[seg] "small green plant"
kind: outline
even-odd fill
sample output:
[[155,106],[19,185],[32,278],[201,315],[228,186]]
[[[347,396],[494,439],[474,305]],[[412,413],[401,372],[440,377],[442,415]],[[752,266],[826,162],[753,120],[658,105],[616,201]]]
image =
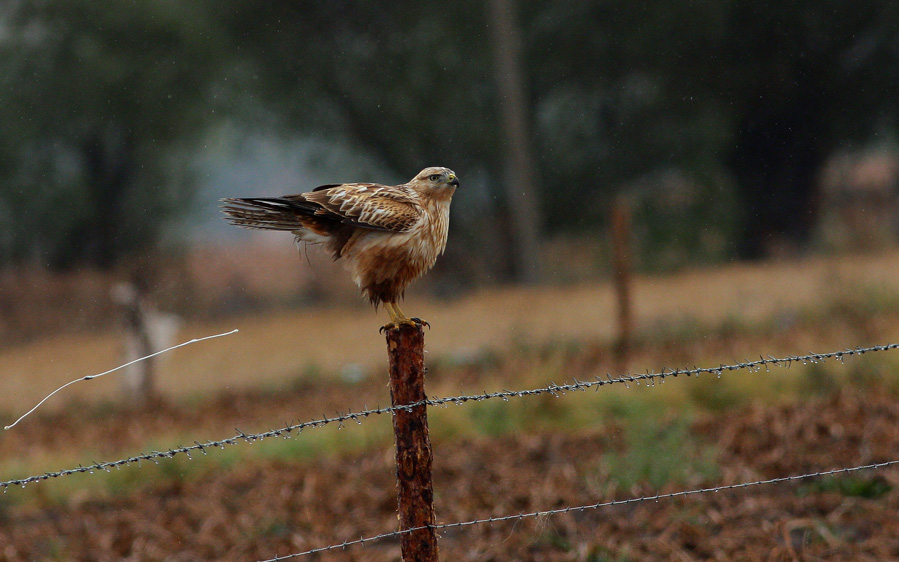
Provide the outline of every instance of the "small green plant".
[[568,552],[572,550],[572,546],[570,540],[560,532],[554,530],[545,532],[538,538],[537,543],[549,545],[552,549]]
[[267,538],[284,537],[289,535],[291,531],[291,525],[283,519],[275,517],[266,517],[257,523],[255,527],[255,535],[249,538]]
[[527,414],[519,403],[511,404],[495,400],[472,406],[469,415],[475,430],[478,434],[492,436],[505,435],[522,429],[527,421]]
[[734,409],[745,405],[750,401],[750,397],[739,389],[729,380],[722,379],[710,382],[708,380],[702,381],[693,381],[686,388],[692,403],[702,409],[714,412],[722,412]]
[[892,486],[880,477],[865,478],[856,476],[832,476],[816,479],[797,488],[797,495],[804,497],[819,493],[836,493],[848,497],[857,497],[869,499],[876,499],[892,491]]
[[587,562],[628,562],[631,560],[624,555],[620,556],[615,556],[608,549],[601,547],[596,547],[593,551],[589,553],[586,559]]
[[667,484],[685,485],[697,480],[706,481],[715,479],[719,472],[716,460],[717,453],[712,446],[702,444],[699,438],[690,432],[688,417],[682,417],[666,421],[650,417],[638,422],[632,419],[625,429],[623,450],[609,455],[606,460],[609,483],[617,489],[628,491],[641,484],[649,485],[654,489],[659,489]]

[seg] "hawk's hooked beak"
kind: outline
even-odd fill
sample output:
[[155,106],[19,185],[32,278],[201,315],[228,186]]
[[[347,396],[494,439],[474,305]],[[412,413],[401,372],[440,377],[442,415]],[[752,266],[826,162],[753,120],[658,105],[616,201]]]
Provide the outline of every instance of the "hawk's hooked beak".
[[460,183],[456,176],[454,174],[450,174],[447,179],[447,183],[455,187],[459,187]]

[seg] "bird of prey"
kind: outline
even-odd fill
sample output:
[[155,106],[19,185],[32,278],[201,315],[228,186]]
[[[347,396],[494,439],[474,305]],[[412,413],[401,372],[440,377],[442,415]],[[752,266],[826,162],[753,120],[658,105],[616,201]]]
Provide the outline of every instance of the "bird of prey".
[[385,328],[403,324],[414,324],[416,319],[410,319],[400,310],[398,303],[410,283],[431,268],[445,248],[448,231],[450,202],[459,182],[453,170],[442,167],[430,167],[423,170],[407,183],[393,186],[370,183],[351,183],[323,185],[305,193],[269,198],[223,198],[223,211],[232,224],[246,228],[290,231],[298,241],[324,245],[336,260],[341,259],[357,285],[375,307],[383,303],[392,321]]

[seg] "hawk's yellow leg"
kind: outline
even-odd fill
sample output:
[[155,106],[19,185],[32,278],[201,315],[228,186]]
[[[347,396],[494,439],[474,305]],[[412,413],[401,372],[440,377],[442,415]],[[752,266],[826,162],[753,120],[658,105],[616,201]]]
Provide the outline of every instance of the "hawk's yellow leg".
[[410,319],[404,314],[400,308],[397,303],[391,302],[385,302],[384,305],[390,317],[392,323],[399,324],[406,323],[410,323]]
[[386,325],[382,327],[382,330],[389,329],[403,325],[428,325],[428,323],[416,318],[410,318],[406,316],[395,302],[384,302],[384,306],[390,316],[390,322]]

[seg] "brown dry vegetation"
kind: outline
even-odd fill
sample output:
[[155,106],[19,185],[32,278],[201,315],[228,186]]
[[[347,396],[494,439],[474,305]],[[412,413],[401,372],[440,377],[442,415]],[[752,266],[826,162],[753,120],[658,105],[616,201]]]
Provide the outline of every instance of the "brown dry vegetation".
[[[0,511],[1,560],[256,560],[388,531],[396,525],[391,453],[386,445],[365,453],[330,456],[298,462],[266,459],[184,478],[185,461],[127,493],[75,494],[63,502],[34,501]],[[751,405],[734,412],[701,415],[691,424],[687,445],[712,448],[719,469],[712,479],[689,453],[681,455],[674,481],[656,486],[639,480],[626,488],[614,484],[615,458],[632,445],[621,423],[612,420],[578,431],[519,432],[499,438],[474,437],[436,441],[435,476],[439,522],[450,522],[576,505],[715,484],[727,484],[892,459],[899,448],[899,408],[894,395],[852,388],[804,402],[778,406]],[[442,532],[441,545],[443,560],[887,560],[899,557],[899,471],[886,470],[551,516],[517,523],[498,523]],[[315,560],[396,560],[399,544],[394,539],[311,557]],[[670,414],[645,430],[663,441],[677,421]],[[632,458],[623,470],[640,471],[646,468]],[[664,448],[649,454],[679,455]]]
[[[447,523],[899,459],[899,351],[836,363],[794,366],[789,370],[674,379],[655,387],[603,387],[599,392],[450,406],[431,410],[438,520]],[[289,440],[278,439],[113,472],[73,476],[8,490],[0,499],[0,560],[256,560],[392,530],[396,522],[389,418],[382,416],[344,428],[311,429]],[[375,334],[375,314],[362,310],[300,312],[187,327],[191,338],[238,326],[240,334],[178,350],[162,368],[165,401],[135,410],[114,404],[115,381],[89,383],[0,437],[0,478],[5,479],[183,444],[274,428],[285,423],[387,402],[382,338]],[[453,530],[441,534],[443,560],[627,561],[646,560],[899,560],[899,470],[882,470]],[[899,304],[894,254],[735,268],[638,280],[636,295],[639,331],[630,369],[716,364],[768,354],[802,353],[899,340]],[[430,320],[428,391],[432,396],[534,386],[613,371],[611,290],[604,285],[488,292],[447,304],[412,301],[407,308]],[[117,342],[109,335],[60,336],[2,352],[4,420],[26,408],[59,383],[114,365]],[[315,560],[398,560],[398,540],[390,540],[305,558]],[[17,380],[9,365],[30,373]]]

